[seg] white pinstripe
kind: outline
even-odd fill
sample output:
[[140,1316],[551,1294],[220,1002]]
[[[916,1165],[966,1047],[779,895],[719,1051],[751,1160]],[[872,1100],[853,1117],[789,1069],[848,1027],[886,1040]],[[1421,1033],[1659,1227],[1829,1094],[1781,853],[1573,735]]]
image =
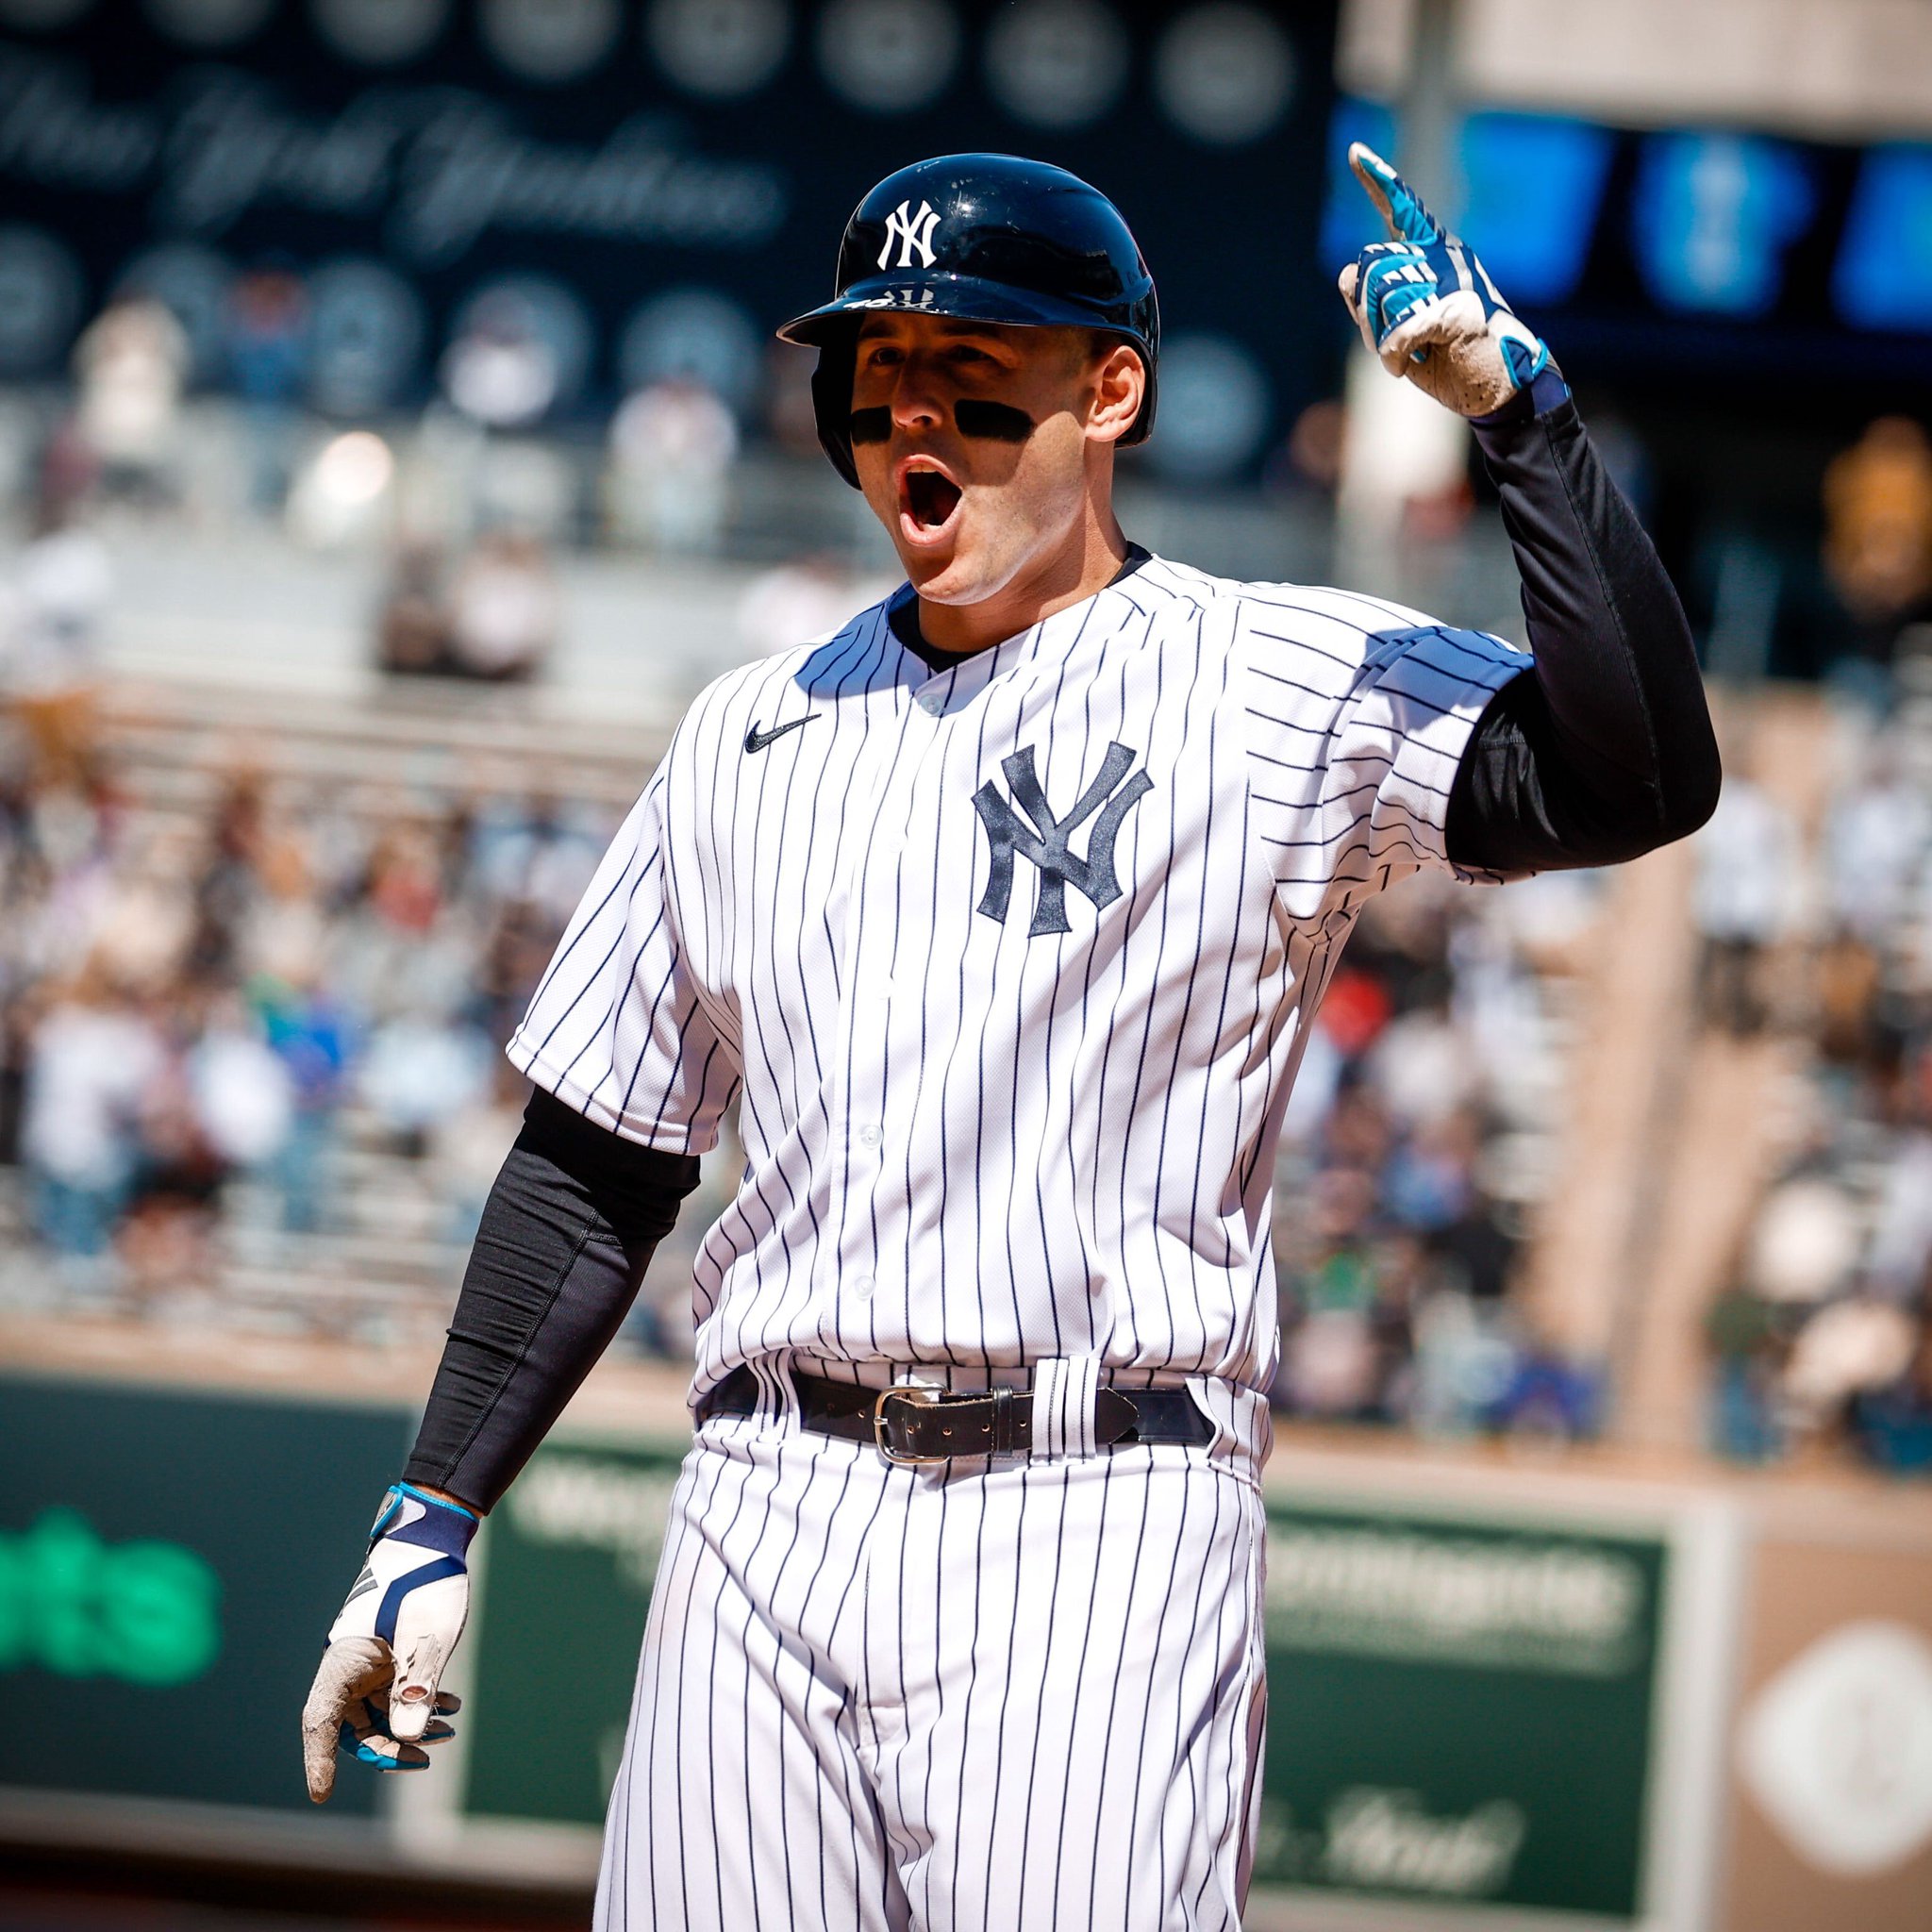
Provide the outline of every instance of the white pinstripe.
[[[1276,1329],[1268,1233],[1274,1143],[1315,1006],[1364,898],[1419,865],[1445,865],[1441,824],[1457,760],[1487,700],[1527,661],[1500,641],[1341,591],[1229,583],[1158,559],[1024,634],[934,675],[874,608],[832,639],[730,674],[698,699],[592,884],[509,1051],[536,1082],[626,1138],[678,1152],[708,1149],[734,1100],[748,1163],[736,1201],[707,1236],[696,1268],[697,1391],[748,1363],[765,1392],[758,1418],[701,1432],[667,1548],[606,1863],[606,1924],[793,1924],[809,1842],[829,1925],[1234,1924],[1258,1695],[1255,1473],[1265,1451]],[[785,1365],[867,1379],[1036,1380],[1034,1462],[907,1475],[865,1450],[798,1436]],[[1185,1380],[1218,1425],[1212,1448],[1093,1452],[1092,1390],[1100,1378]],[[1046,833],[1021,795],[1036,776],[1046,814],[1090,813],[1067,848],[1062,932],[1038,859],[1016,848],[998,900],[993,823]],[[1143,1666],[1149,1695],[1218,1767],[1210,1774],[1136,1721],[1096,1740],[1085,1728]],[[1034,1758],[1064,1818],[1007,1797],[980,1815],[1014,1750],[1008,1712],[1060,1738]],[[1007,1634],[952,1632],[959,1590]],[[1054,1590],[1063,1568],[1097,1597],[1073,1623]],[[1117,898],[1091,869],[1112,822]],[[741,1864],[705,1850],[715,1833],[744,1839]],[[753,753],[746,734],[811,717]],[[1237,1597],[1183,1579],[1242,1577]]]

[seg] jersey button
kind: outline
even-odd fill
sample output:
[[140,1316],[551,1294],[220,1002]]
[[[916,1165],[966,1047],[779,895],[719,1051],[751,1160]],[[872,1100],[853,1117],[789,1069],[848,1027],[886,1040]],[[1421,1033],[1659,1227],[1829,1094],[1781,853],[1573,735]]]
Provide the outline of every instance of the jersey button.
[[854,1278],[849,1285],[852,1294],[858,1300],[869,1300],[874,1291],[875,1284],[874,1277],[867,1275],[860,1275]]
[[875,1149],[881,1145],[883,1137],[882,1128],[875,1124],[865,1124],[858,1129],[858,1138],[861,1145],[870,1149]]
[[917,702],[921,709],[930,716],[938,717],[944,708],[945,700],[942,695],[935,691],[926,691],[918,697]]

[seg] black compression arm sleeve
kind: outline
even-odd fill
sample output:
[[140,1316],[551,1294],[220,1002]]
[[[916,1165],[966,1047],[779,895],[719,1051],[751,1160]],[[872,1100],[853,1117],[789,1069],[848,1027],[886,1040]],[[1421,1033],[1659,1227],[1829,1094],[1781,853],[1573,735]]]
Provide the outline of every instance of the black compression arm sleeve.
[[1715,807],[1720,775],[1718,755],[1690,635],[1674,591],[1637,517],[1609,478],[1569,399],[1537,415],[1526,394],[1474,427],[1496,487],[1521,576],[1534,668],[1506,684],[1485,710],[1454,781],[1445,825],[1447,853],[1457,864],[1513,873],[1618,862],[1690,833]]
[[522,1132],[491,1191],[406,1477],[487,1511],[500,1499],[617,1331],[637,1292],[656,1244],[673,1226],[681,1199],[698,1183],[698,1159],[641,1147],[598,1126],[540,1090],[531,1098]]

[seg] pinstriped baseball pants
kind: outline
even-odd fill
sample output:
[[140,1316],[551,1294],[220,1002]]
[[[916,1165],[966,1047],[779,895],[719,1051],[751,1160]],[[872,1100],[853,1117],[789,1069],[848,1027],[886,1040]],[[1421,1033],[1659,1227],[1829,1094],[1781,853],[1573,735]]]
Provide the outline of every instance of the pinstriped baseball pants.
[[716,1419],[704,1425],[684,1467],[658,1574],[623,1763],[612,1793],[596,1907],[598,1932],[788,1932],[794,1927],[834,1932],[1141,1932],[1239,1927],[1258,1787],[1265,1695],[1260,1618],[1264,1528],[1259,1494],[1244,1476],[1184,1446],[1130,1447],[1089,1457],[894,1469],[874,1451],[766,1420]]

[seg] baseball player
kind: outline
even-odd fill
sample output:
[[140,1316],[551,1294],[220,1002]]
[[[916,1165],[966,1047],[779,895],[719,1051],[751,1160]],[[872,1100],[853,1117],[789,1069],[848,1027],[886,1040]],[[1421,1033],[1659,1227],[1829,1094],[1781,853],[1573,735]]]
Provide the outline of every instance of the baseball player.
[[1601,468],[1548,351],[1384,161],[1357,147],[1350,158],[1391,231],[1341,275],[1341,294],[1386,368],[1473,420],[1518,555],[1533,655],[1355,591],[1219,580],[1131,544],[1111,509],[1115,453],[1154,427],[1158,342],[1155,285],[1119,212],[1072,175],[1008,156],[949,156],[903,170],[864,197],[842,238],[834,298],[780,331],[819,350],[814,394],[824,449],[891,534],[908,581],[835,635],[727,674],[695,701],[583,900],[508,1051],[537,1091],[484,1219],[414,1454],[384,1506],[304,1714],[310,1793],[327,1796],[341,1748],[382,1769],[419,1768],[455,1707],[437,1681],[464,1622],[467,1542],[611,1337],[730,1108],[747,1166],[696,1262],[695,1439],[676,1491],[609,1819],[596,1911],[600,1927],[1233,1928],[1246,1891],[1264,1722],[1261,1469],[1276,1347],[1270,1190],[1279,1127],[1309,1024],[1366,898],[1425,865],[1475,880],[1624,859],[1692,830],[1713,808],[1719,767],[1686,623],[1646,537]]

